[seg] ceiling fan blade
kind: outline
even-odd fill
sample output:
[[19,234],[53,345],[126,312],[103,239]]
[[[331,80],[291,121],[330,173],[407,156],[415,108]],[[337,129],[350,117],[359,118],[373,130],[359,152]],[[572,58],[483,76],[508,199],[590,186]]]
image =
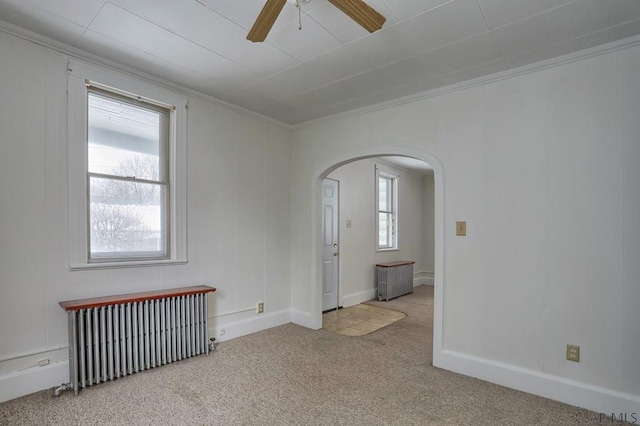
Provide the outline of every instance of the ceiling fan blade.
[[263,42],[266,38],[267,35],[273,26],[281,11],[286,3],[286,0],[267,0],[267,1],[246,38],[253,42]]
[[361,0],[329,0],[331,3],[368,31],[372,33],[382,28],[386,18],[379,13],[363,1]]

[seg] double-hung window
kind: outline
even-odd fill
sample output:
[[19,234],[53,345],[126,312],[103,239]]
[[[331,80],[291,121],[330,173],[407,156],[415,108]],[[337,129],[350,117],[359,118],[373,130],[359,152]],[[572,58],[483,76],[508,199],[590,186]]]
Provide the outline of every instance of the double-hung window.
[[387,172],[381,171],[376,165],[376,216],[376,246],[377,250],[392,250],[398,248],[398,217],[397,213],[398,181],[398,176]]
[[135,266],[186,262],[186,99],[172,92],[133,77],[85,64],[73,62],[69,64],[68,88],[69,92],[69,144],[68,151],[69,173],[69,255],[71,269]]
[[87,95],[88,107],[87,130],[89,195],[88,199],[89,247],[89,261],[128,259],[134,258],[151,259],[166,259],[169,255],[169,235],[168,231],[169,203],[168,145],[170,108],[116,94],[103,89],[89,86]]

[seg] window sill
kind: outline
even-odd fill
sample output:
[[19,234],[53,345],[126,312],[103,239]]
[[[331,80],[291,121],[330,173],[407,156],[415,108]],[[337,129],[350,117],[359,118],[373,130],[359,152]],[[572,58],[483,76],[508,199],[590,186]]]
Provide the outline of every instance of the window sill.
[[376,252],[389,252],[400,251],[400,249],[398,248],[388,248],[382,249],[378,248],[377,250],[376,248]]
[[72,271],[89,270],[112,269],[116,269],[138,267],[163,266],[178,265],[183,265],[188,263],[188,259],[165,259],[163,260],[145,260],[125,261],[103,262],[89,263],[71,264],[69,268]]

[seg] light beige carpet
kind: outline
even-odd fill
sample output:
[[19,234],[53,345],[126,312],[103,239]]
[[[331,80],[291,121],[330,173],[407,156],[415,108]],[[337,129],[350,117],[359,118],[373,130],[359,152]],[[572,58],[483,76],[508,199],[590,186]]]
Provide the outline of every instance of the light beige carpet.
[[312,330],[289,324],[221,343],[211,356],[199,356],[86,389],[77,398],[68,392],[54,400],[50,389],[0,404],[0,425],[355,425],[549,425],[604,424],[596,413],[436,368],[431,365],[433,294],[432,287],[420,286],[411,294],[386,302],[366,303],[405,312],[407,317],[373,333],[356,338],[344,336],[324,330]]
[[323,314],[323,329],[337,333],[346,336],[361,336],[369,334],[406,317],[405,313],[398,311],[365,304],[357,305],[329,312]]

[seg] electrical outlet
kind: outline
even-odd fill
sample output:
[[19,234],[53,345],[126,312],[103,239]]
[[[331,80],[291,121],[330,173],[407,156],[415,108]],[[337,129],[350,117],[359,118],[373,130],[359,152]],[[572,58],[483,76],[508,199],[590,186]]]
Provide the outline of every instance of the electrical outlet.
[[226,330],[223,328],[221,328],[219,332],[220,337],[221,336],[225,335]]
[[576,345],[567,345],[566,352],[566,359],[570,361],[576,362],[580,362],[580,347]]
[[259,302],[257,303],[256,312],[259,313],[263,313],[264,311],[264,304],[263,302]]

